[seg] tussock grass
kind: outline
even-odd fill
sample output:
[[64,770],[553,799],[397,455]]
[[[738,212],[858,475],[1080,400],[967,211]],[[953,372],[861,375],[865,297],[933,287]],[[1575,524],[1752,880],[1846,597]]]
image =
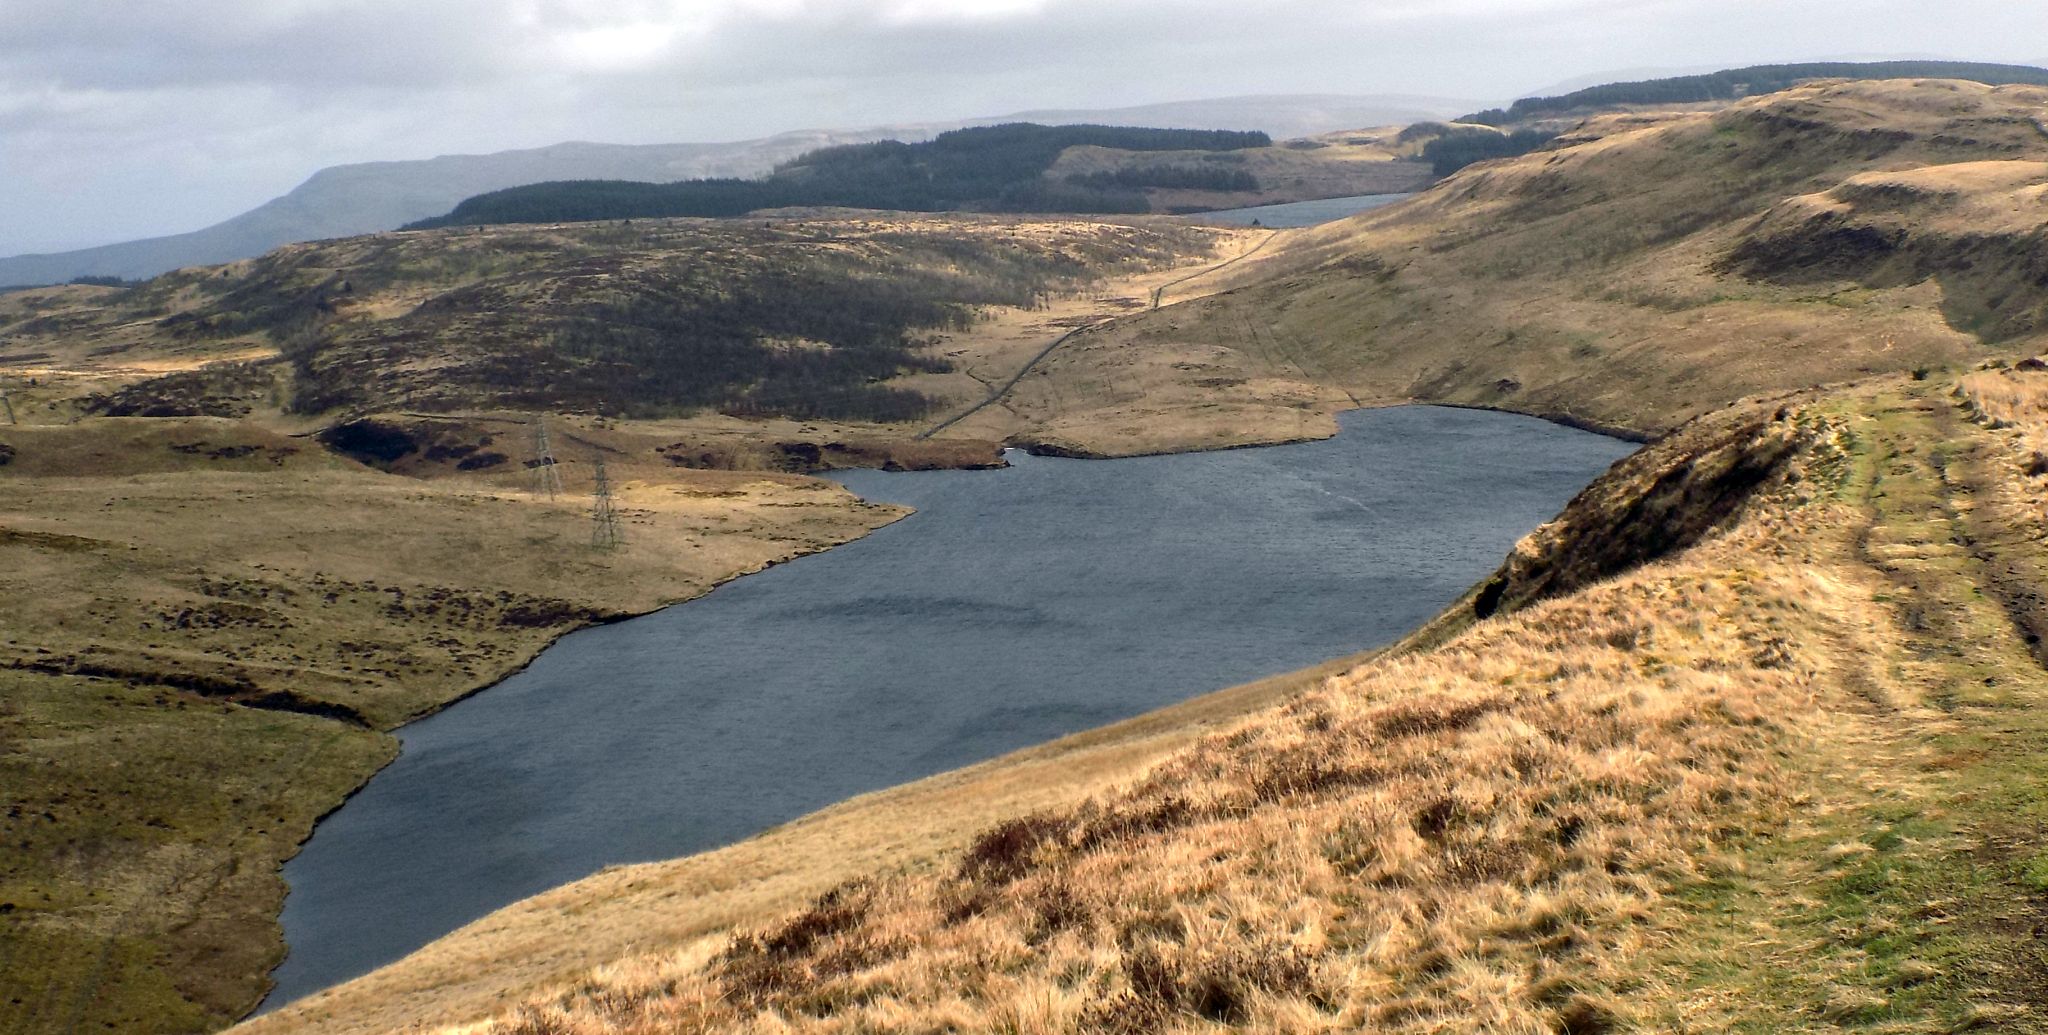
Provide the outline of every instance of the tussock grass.
[[2023,472],[2030,477],[2048,476],[2048,373],[2040,370],[2018,370],[2009,368],[1974,372],[1959,380],[1957,394],[1963,398],[1974,416],[1997,429],[2014,429],[2022,454]]

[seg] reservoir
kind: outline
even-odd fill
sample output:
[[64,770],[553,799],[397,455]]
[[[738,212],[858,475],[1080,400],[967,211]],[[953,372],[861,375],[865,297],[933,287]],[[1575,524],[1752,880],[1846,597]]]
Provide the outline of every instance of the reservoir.
[[728,583],[702,598],[635,619],[568,635],[503,683],[399,731],[403,754],[325,822],[284,872],[291,887],[282,918],[289,949],[270,1007],[366,972],[506,904],[611,865],[675,857],[724,845],[856,794],[916,779],[1219,689],[1384,644],[1417,627],[1498,565],[1514,543],[1633,446],[1513,414],[1402,406],[1342,414],[1342,433],[1327,442],[1097,462],[1010,454],[1008,470],[845,474],[837,478],[864,498],[912,505],[918,512],[863,539]]

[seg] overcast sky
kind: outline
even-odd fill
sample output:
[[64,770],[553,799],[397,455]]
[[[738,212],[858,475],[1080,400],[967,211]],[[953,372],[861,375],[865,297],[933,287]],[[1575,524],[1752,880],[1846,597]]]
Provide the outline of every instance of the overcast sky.
[[1924,55],[2025,63],[2048,63],[2048,3],[2032,0],[811,0],[0,0],[0,256],[192,230],[256,206],[329,164],[536,146],[570,139],[630,143],[741,139],[787,130],[953,119],[1048,107],[1099,107],[1255,93],[1408,93],[1497,101],[1602,70],[1743,64],[1847,55]]

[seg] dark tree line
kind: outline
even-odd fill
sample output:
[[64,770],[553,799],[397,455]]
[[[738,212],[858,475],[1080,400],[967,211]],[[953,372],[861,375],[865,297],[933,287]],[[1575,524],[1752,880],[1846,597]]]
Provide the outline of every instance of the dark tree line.
[[1125,213],[1148,211],[1141,187],[1161,184],[1046,182],[1043,175],[1068,147],[1090,145],[1129,151],[1232,151],[1271,145],[1264,132],[1181,130],[1078,125],[1053,127],[1021,123],[952,131],[923,144],[892,141],[820,149],[786,163],[762,180],[710,179],[661,184],[620,181],[558,181],[494,191],[465,200],[447,215],[411,224],[408,229],[496,223],[558,222],[683,216],[728,217],[766,208],[821,206],[918,211],[987,211]]
[[1991,85],[2023,84],[2048,85],[2048,69],[2029,66],[1943,61],[1890,61],[1886,62],[1828,62],[1754,66],[1699,75],[1602,85],[1559,96],[1516,100],[1508,109],[1491,109],[1464,117],[1461,121],[1500,126],[1578,109],[1630,104],[1674,104],[1733,99],[1781,91],[1808,80],[1826,78],[1867,79],[1910,78],[1942,78],[1974,81]]
[[1549,143],[1558,134],[1523,128],[1506,134],[1487,130],[1468,130],[1446,134],[1425,144],[1421,154],[1422,158],[1430,163],[1435,176],[1446,176],[1477,162],[1529,153]]

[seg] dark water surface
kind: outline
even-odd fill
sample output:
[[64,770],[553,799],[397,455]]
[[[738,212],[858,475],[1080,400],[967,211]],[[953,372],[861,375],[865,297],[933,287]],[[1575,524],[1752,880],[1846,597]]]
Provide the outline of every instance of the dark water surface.
[[1295,228],[1319,225],[1392,204],[1412,196],[1405,193],[1327,199],[1197,213],[1191,217],[1206,222],[1248,225],[1255,221],[1268,228]]
[[703,598],[625,623],[570,634],[502,684],[402,730],[403,755],[327,821],[284,872],[292,888],[282,918],[291,954],[277,972],[273,1006],[376,968],[496,908],[612,864],[667,858],[716,847],[843,799],[1141,713],[1206,692],[1382,644],[1415,628],[1498,564],[1514,542],[1632,446],[1532,419],[1474,411],[1411,406],[1344,414],[1342,434],[1329,442],[1107,462],[1012,456],[1013,468],[991,472],[845,473],[841,480],[865,498],[912,504],[919,512],[864,539],[729,583]]

